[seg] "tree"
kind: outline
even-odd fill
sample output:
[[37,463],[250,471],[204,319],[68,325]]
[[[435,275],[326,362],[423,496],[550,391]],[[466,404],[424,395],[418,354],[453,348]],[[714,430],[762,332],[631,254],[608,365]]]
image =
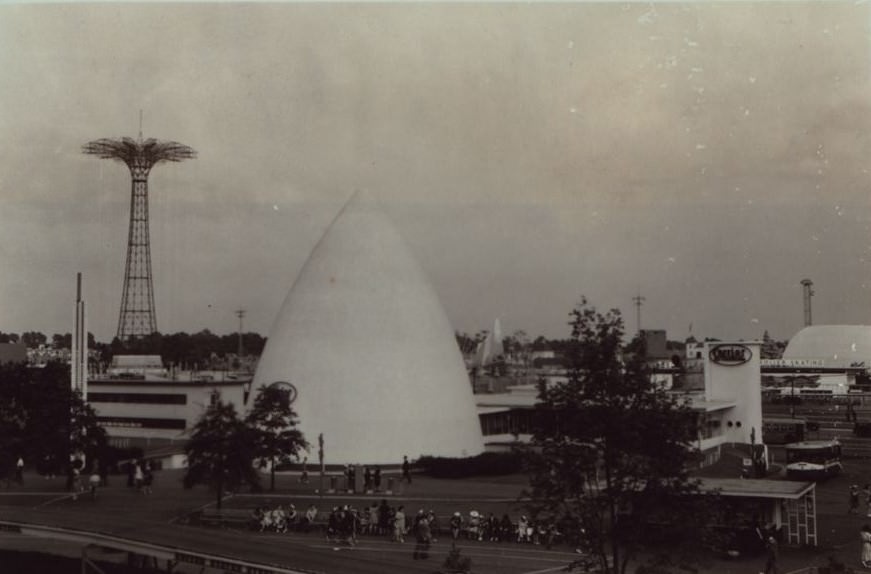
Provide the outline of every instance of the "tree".
[[182,482],[185,488],[191,488],[199,483],[215,489],[217,495],[216,504],[219,511],[224,490],[235,491],[245,484],[254,490],[259,490],[259,477],[254,468],[255,450],[255,442],[252,432],[238,416],[233,404],[217,401],[214,405],[210,406],[195,425],[190,439],[185,447],[188,467]]
[[98,424],[95,411],[83,401],[81,395],[70,388],[70,371],[68,366],[58,362],[50,362],[43,368],[33,369],[23,365],[0,365],[0,454],[0,467],[9,464],[9,460],[22,456],[35,462],[47,472],[60,472],[72,453],[84,453],[87,461],[93,461],[107,446],[106,432]]
[[41,344],[45,344],[47,341],[47,337],[43,334],[39,332],[26,332],[22,333],[21,337],[21,341],[29,348],[38,348]]
[[270,461],[270,491],[275,489],[275,465],[298,457],[300,452],[308,448],[308,444],[300,431],[295,428],[297,423],[296,415],[291,406],[291,399],[289,391],[279,387],[263,386],[259,389],[251,410],[246,418],[246,423],[253,434],[255,442],[255,454],[260,459],[262,468],[266,461]]
[[[622,348],[623,322],[617,309],[601,315],[584,300],[571,312],[571,337],[565,348],[569,362],[568,382],[549,385],[541,380],[532,442],[524,451],[531,484],[525,494],[531,498],[530,511],[540,520],[551,521],[584,548],[603,572],[625,574],[629,563],[644,556],[663,572],[672,564],[689,563],[692,556],[683,556],[680,550],[695,547],[692,541],[705,531],[700,526],[706,519],[704,500],[687,471],[695,456],[691,446],[697,437],[696,418],[688,406],[652,382],[642,353],[631,353]],[[678,548],[667,546],[650,534],[668,532],[681,543]]]

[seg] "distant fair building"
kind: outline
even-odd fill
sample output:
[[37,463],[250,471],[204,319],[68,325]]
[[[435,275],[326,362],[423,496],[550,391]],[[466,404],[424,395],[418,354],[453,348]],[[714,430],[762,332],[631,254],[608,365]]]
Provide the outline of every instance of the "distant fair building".
[[[661,370],[667,374],[667,379],[660,377],[657,381],[690,398],[693,410],[699,414],[700,430],[696,446],[704,455],[706,464],[719,460],[721,446],[728,443],[761,443],[762,417],[761,400],[759,342],[726,343],[722,342],[705,342],[699,347],[690,359],[679,370],[669,361],[664,361]],[[502,450],[517,440],[529,440],[533,422],[533,408],[538,399],[535,385],[512,387],[508,393],[476,395],[476,400],[488,450]],[[554,379],[553,384],[567,381],[563,379]]]
[[763,388],[766,393],[785,395],[795,394],[802,397],[819,398],[842,396],[857,388],[857,377],[868,372],[871,367],[871,326],[853,325],[813,325],[801,329],[789,342],[780,359],[764,360],[762,365],[763,375]]
[[358,193],[341,211],[312,252],[288,294],[271,331],[252,384],[254,391],[261,386],[279,385],[290,390],[301,431],[314,446],[323,435],[326,464],[364,463],[397,464],[405,454],[411,459],[424,455],[459,457],[477,455],[484,449],[471,386],[452,328],[428,279],[390,222],[371,202]]
[[858,367],[871,368],[871,326],[859,325],[813,325],[801,329],[789,342],[783,354],[783,359],[814,359],[820,361],[823,367]]
[[246,381],[224,372],[176,372],[165,369],[159,355],[116,355],[106,373],[92,376],[88,384],[88,402],[95,409],[99,424],[105,428],[112,444],[121,447],[137,446],[150,450],[161,447],[176,447],[174,452],[178,452],[189,437],[190,431],[209,406],[219,401],[233,404],[240,415],[244,410]]

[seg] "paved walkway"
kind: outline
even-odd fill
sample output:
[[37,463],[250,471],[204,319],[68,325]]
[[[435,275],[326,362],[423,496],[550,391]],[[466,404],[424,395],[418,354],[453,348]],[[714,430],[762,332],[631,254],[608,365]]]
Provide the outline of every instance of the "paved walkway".
[[[187,490],[181,488],[179,471],[157,472],[153,495],[144,495],[126,487],[126,477],[112,476],[110,486],[100,491],[96,501],[83,496],[74,501],[63,489],[63,479],[47,480],[27,474],[24,485],[0,489],[0,519],[29,521],[93,530],[183,547],[249,558],[256,556],[264,561],[331,573],[358,572],[362,573],[417,572],[430,574],[440,566],[450,546],[444,540],[434,545],[430,562],[420,564],[410,559],[414,544],[398,545],[378,537],[364,537],[355,549],[327,544],[320,536],[299,534],[279,535],[186,526],[177,520],[195,508],[214,505],[214,496],[202,488]],[[439,515],[474,509],[499,515],[508,511],[515,519],[523,509],[511,495],[522,490],[522,477],[488,480],[441,481],[420,476],[401,496],[365,495],[320,496],[312,483],[301,485],[293,477],[283,476],[278,478],[278,493],[264,493],[257,498],[265,503],[299,499],[305,505],[316,499],[321,511],[346,500],[361,506],[386,497],[392,505],[403,503],[412,514],[418,508],[435,508]],[[810,565],[826,565],[829,553],[858,572],[859,528],[871,518],[845,514],[846,487],[867,471],[871,476],[871,463],[848,467],[846,475],[819,486],[817,497],[821,549],[781,548],[779,573],[798,572]],[[475,574],[544,574],[557,571],[574,558],[566,546],[548,551],[537,545],[463,542],[462,553],[472,556]],[[754,574],[763,570],[764,556],[712,561],[700,570],[714,574]],[[225,506],[250,506],[253,502],[242,496],[225,500]],[[15,543],[4,537],[4,544]]]

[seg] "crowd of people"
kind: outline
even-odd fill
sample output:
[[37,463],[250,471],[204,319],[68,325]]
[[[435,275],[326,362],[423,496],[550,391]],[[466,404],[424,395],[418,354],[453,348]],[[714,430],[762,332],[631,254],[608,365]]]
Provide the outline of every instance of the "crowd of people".
[[[358,508],[352,505],[334,506],[325,516],[321,515],[316,505],[312,504],[300,515],[294,504],[280,505],[272,508],[258,507],[251,512],[252,528],[262,532],[310,531],[315,528],[322,528],[328,541],[355,545],[359,535],[365,535],[389,537],[393,542],[404,543],[407,537],[415,539],[420,545],[422,537],[427,542],[433,542],[443,535],[455,540],[530,543],[549,547],[560,539],[562,535],[554,523],[530,520],[525,514],[515,521],[505,514],[498,518],[493,512],[486,515],[473,509],[466,514],[456,510],[450,517],[440,517],[431,509],[420,509],[410,516],[403,505],[392,506],[385,500]],[[425,536],[421,536],[421,530],[425,530]]]

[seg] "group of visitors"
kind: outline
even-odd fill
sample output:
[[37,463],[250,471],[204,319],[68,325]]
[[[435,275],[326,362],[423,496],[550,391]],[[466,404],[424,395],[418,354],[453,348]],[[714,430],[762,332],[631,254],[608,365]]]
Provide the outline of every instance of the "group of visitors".
[[[363,492],[377,492],[381,491],[382,479],[381,469],[377,466],[372,467],[364,466],[362,475],[363,477]],[[357,478],[357,471],[360,465],[346,465],[343,473],[347,482],[347,490],[350,492],[357,492],[356,482]],[[307,473],[303,472],[306,474],[306,482],[307,480]]]
[[135,459],[127,465],[127,486],[135,489],[144,494],[151,494],[154,477],[151,465],[148,461],[140,461]]
[[262,507],[257,507],[252,514],[252,526],[262,532],[266,531],[284,533],[294,529],[299,529],[308,532],[317,520],[318,512],[317,507],[311,504],[302,515],[298,513],[294,504],[289,504],[286,508],[281,505],[271,509]]
[[502,542],[511,541],[520,543],[545,544],[549,549],[560,534],[555,524],[551,522],[529,520],[526,515],[522,515],[515,525],[506,513],[499,519],[492,511],[486,518],[476,510],[469,511],[468,518],[464,518],[461,512],[455,512],[450,519],[450,530],[452,538],[456,540],[462,535],[471,540]]
[[[473,509],[466,515],[458,511],[453,513],[446,522],[441,521],[433,509],[421,509],[410,515],[403,505],[392,506],[383,498],[379,503],[374,502],[360,508],[350,505],[334,506],[320,525],[325,526],[326,540],[354,545],[359,535],[389,536],[393,542],[404,543],[407,537],[421,543],[421,529],[426,531],[424,538],[428,542],[435,542],[440,533],[449,534],[454,541],[459,539],[481,541],[526,543],[550,547],[562,536],[554,522],[533,521],[523,514],[516,523],[505,513],[500,519],[492,511],[487,516]],[[294,504],[272,508],[258,507],[252,512],[252,528],[262,532],[276,532],[283,533],[295,530],[308,532],[319,523],[319,511],[316,505],[310,505],[303,515],[299,514]],[[425,527],[420,526],[425,520]]]

